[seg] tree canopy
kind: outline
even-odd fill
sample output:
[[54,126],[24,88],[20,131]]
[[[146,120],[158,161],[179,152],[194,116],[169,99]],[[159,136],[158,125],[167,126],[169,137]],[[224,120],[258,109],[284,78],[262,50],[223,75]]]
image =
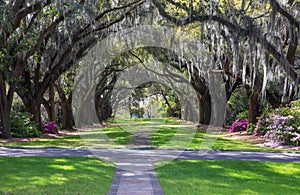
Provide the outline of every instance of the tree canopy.
[[[34,121],[39,125],[41,121],[41,104],[45,107],[51,119],[54,120],[53,114],[55,103],[54,99],[56,95],[65,114],[63,128],[72,128],[72,90],[79,85],[74,80],[75,75],[82,66],[81,61],[97,43],[115,33],[127,28],[145,25],[162,26],[168,26],[183,32],[192,39],[198,40],[207,53],[211,55],[215,69],[219,70],[224,81],[227,101],[236,89],[242,86],[246,88],[249,95],[249,121],[255,122],[258,112],[259,99],[264,98],[274,107],[278,107],[281,103],[286,103],[298,97],[300,54],[299,40],[300,36],[300,0],[279,1],[275,0],[261,0],[257,1],[247,0],[238,1],[234,0],[202,0],[198,1],[176,0],[122,0],[103,1],[83,0],[66,0],[62,1],[42,0],[0,0],[0,101],[1,131],[3,137],[11,137],[10,118],[15,92],[20,97],[25,107],[26,111],[34,115]],[[173,51],[163,48],[157,48],[148,46],[124,53],[117,58],[104,69],[96,85],[95,102],[97,116],[100,121],[105,120],[113,115],[112,89],[123,71],[145,62],[150,59],[169,64],[187,78],[196,92],[198,101],[196,105],[191,105],[199,110],[199,122],[208,124],[211,117],[211,96],[208,84],[199,72],[199,56],[189,59]],[[175,91],[165,88],[159,91],[166,101],[177,101],[174,95]],[[153,89],[143,89],[149,91],[160,88],[154,85]],[[135,98],[143,96],[136,91]],[[169,106],[170,109],[181,110],[175,107]]]

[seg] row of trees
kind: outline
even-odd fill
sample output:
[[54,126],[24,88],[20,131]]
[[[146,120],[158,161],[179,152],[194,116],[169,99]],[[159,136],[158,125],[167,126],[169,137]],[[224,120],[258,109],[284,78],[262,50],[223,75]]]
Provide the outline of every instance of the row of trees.
[[[13,98],[15,92],[19,95],[23,102],[27,111],[33,114],[37,123],[40,124],[41,118],[40,108],[42,103],[46,104],[53,102],[44,100],[46,92],[49,90],[49,95],[53,94],[53,84],[58,89],[62,102],[68,107],[71,100],[71,96],[63,98],[64,95],[59,86],[65,83],[57,83],[60,76],[70,70],[86,53],[98,40],[106,36],[112,27],[122,21],[126,18],[130,18],[135,9],[144,2],[142,1],[122,1],[122,3],[78,0],[79,1],[68,1],[36,0],[32,1],[22,0],[8,1],[0,0],[1,21],[0,48],[1,63],[0,74],[0,96],[1,124],[3,137],[10,137],[10,115]],[[64,116],[72,115],[67,110]]]
[[[72,129],[72,95],[73,87],[77,85],[74,81],[79,62],[97,42],[103,40],[111,33],[118,31],[123,28],[147,24],[172,26],[188,33],[193,38],[200,39],[206,50],[213,58],[216,68],[222,72],[226,90],[227,101],[236,89],[243,86],[247,89],[249,108],[249,122],[255,123],[259,110],[259,102],[260,98],[266,98],[273,107],[278,107],[283,100],[287,102],[297,97],[297,91],[299,76],[296,70],[299,66],[300,54],[299,40],[300,34],[300,23],[299,19],[300,2],[296,0],[281,2],[275,0],[261,1],[244,0],[240,1],[230,0],[209,1],[165,0],[153,0],[149,1],[141,0],[106,1],[70,0],[59,1],[45,0],[0,0],[0,103],[1,129],[3,137],[11,137],[10,122],[10,116],[14,94],[18,94],[24,104],[26,111],[32,113],[37,124],[41,123],[41,104],[45,107],[51,121],[55,118],[54,95],[58,94],[63,112],[63,128]],[[208,124],[211,116],[211,99],[207,81],[199,74],[197,62],[163,48],[146,47],[120,55],[120,60],[116,60],[105,68],[97,85],[95,103],[98,117],[100,121],[105,120],[113,114],[113,106],[111,100],[112,91],[120,73],[134,65],[134,61],[143,63],[146,58],[151,58],[169,64],[188,77],[197,95],[198,105],[191,105],[199,109],[199,123]]]

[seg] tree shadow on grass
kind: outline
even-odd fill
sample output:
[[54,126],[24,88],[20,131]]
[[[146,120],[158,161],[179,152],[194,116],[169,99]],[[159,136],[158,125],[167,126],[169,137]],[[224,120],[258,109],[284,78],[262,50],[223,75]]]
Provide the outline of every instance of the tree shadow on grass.
[[172,161],[174,162],[156,170],[163,189],[166,194],[246,194],[299,194],[300,176],[300,163],[289,163],[242,161]]
[[0,160],[1,169],[0,186],[0,193],[3,194],[106,194],[108,191],[114,174],[115,168],[111,165],[102,162],[94,158],[82,157],[1,157]]
[[14,142],[11,142],[7,143],[1,145],[5,146],[11,146],[15,147],[16,146],[41,147],[80,147],[84,145],[79,135],[73,135],[69,136],[65,136],[64,138],[53,138],[41,139],[33,141]]

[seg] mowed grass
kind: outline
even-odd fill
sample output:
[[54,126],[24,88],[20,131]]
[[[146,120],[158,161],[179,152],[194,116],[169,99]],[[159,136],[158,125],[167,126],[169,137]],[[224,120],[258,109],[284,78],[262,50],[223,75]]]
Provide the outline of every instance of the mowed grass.
[[0,157],[1,174],[0,181],[0,194],[45,194],[49,195],[72,194],[106,194],[108,191],[113,177],[115,168],[111,165],[100,161],[98,159],[85,157]]
[[221,135],[212,134],[208,134],[204,131],[200,130],[197,130],[197,131],[194,138],[190,144],[189,144],[188,148],[193,149],[201,149],[207,147],[203,143],[205,139],[209,144],[210,140],[212,143],[212,149],[217,150],[228,150],[247,151],[253,151],[274,152],[286,152],[290,150],[284,149],[280,149],[265,147],[258,146],[247,141],[235,140],[225,137]]
[[[183,128],[182,131],[186,130],[188,132],[194,133],[192,138],[188,144],[187,142],[186,148],[191,150],[204,149],[210,148],[216,150],[227,150],[248,151],[253,151],[276,152],[287,152],[292,150],[271,148],[258,146],[246,141],[235,140],[216,134],[208,134],[202,130],[197,130],[191,131],[187,128]],[[161,127],[159,131],[154,132],[152,135],[152,144],[157,147],[162,147],[168,143],[171,140],[178,130],[177,125],[171,126],[169,125],[165,127]],[[181,141],[179,138],[179,142]]]
[[72,135],[70,136],[66,136],[63,138],[45,138],[33,141],[28,141],[14,142],[0,143],[0,146],[13,147],[18,147],[16,146],[23,147],[63,147],[61,148],[68,147],[73,147],[71,148],[78,147],[83,147],[84,145],[80,137],[80,135]]
[[125,131],[125,130],[118,126],[114,125],[115,126],[111,126],[99,129],[96,129],[80,133],[80,137],[82,140],[85,146],[96,148],[117,148],[124,147],[131,143],[133,136],[131,133]]
[[274,162],[242,161],[197,161],[189,160],[187,161],[174,161],[167,165],[156,169],[159,180],[164,192],[166,195],[179,194],[197,195],[201,194],[276,194],[280,195],[285,194],[300,194],[300,163]]
[[[147,129],[152,131],[151,140],[152,146],[160,148],[174,148],[202,149],[211,148],[215,150],[233,150],[254,151],[277,152],[288,152],[292,150],[284,149],[276,149],[257,146],[246,141],[234,140],[227,137],[217,135],[207,134],[205,131],[188,128],[186,123],[172,118],[160,119],[139,118],[137,119],[115,119],[110,121],[106,127],[85,132],[80,135],[65,136],[65,138],[43,139],[27,142],[18,142],[0,143],[0,146],[17,147],[15,146],[28,147],[83,147],[88,146],[106,148],[114,148],[125,147],[131,144],[137,130]],[[178,127],[181,122],[181,126],[179,129]]]

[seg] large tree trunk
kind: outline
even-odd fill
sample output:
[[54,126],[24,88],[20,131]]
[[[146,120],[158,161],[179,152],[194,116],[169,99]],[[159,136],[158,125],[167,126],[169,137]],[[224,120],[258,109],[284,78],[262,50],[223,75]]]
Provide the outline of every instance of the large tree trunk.
[[257,123],[257,119],[259,112],[259,94],[255,89],[250,95],[248,99],[248,123],[256,124]]
[[211,103],[210,96],[208,92],[208,90],[205,94],[201,94],[198,92],[196,92],[197,96],[198,103],[199,109],[199,123],[202,124],[208,125],[210,123],[211,113]]
[[66,95],[61,87],[57,84],[54,85],[58,93],[59,97],[61,101],[61,105],[63,110],[62,121],[62,129],[72,130],[73,128],[73,118],[72,101],[72,90],[70,93],[68,98],[67,99]]
[[25,106],[25,110],[30,113],[35,117],[33,118],[36,123],[39,130],[42,130],[41,123],[41,107],[42,97],[38,97],[34,99],[32,99],[22,98],[23,102]]
[[[2,105],[0,107],[1,114],[0,112],[1,119],[0,122],[2,130],[2,137],[4,138],[8,138],[12,137],[10,125],[10,110],[6,108],[2,108]],[[2,100],[0,100],[1,101],[1,105],[2,104]]]
[[4,72],[0,72],[0,118],[1,116],[0,124],[2,128],[1,130],[2,132],[2,137],[4,138],[8,138],[12,137],[10,123],[10,116],[13,98],[13,96],[15,89],[15,83],[12,83],[9,88],[7,94],[6,93],[6,85],[4,77]]
[[49,88],[49,101],[50,105],[49,120],[53,122],[56,122],[55,104],[55,96],[54,87],[52,84]]
[[109,100],[110,96],[110,93],[107,94],[103,96],[105,97],[101,98],[101,97],[97,95],[95,101],[95,106],[97,115],[99,122],[102,122],[108,119],[112,116],[113,112],[112,108],[111,103]]
[[67,100],[66,102],[62,102],[63,115],[62,118],[62,129],[73,130],[73,118],[72,101],[72,96],[70,96]]
[[21,98],[25,106],[25,110],[30,113],[35,117],[33,118],[34,122],[36,122],[38,130],[42,130],[41,121],[41,105],[43,101],[43,96],[45,92],[48,88],[48,86],[42,88],[39,82],[40,76],[39,69],[40,65],[39,62],[37,66],[35,69],[35,76],[32,84],[30,72],[28,70],[24,70],[23,73],[23,78],[24,80],[17,85],[16,91]]

